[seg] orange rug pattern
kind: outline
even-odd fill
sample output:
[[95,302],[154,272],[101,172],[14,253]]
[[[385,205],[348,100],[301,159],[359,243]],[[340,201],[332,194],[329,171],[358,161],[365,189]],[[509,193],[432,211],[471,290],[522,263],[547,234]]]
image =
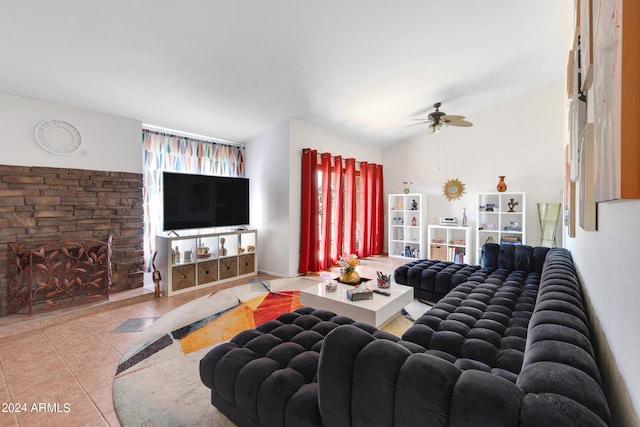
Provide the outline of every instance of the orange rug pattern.
[[267,292],[244,302],[240,302],[236,307],[212,315],[208,317],[165,334],[152,342],[148,343],[135,353],[120,363],[116,371],[117,375],[133,367],[174,343],[178,342],[183,353],[188,354],[230,339],[241,331],[254,328],[281,315],[295,310],[301,307],[299,291],[289,291],[285,292]]
[[295,310],[301,307],[299,291],[290,292],[267,293],[247,301],[231,311],[211,321],[185,336],[179,340],[183,353],[188,354],[196,351],[230,339],[241,331],[254,328],[268,321],[275,319],[281,315]]

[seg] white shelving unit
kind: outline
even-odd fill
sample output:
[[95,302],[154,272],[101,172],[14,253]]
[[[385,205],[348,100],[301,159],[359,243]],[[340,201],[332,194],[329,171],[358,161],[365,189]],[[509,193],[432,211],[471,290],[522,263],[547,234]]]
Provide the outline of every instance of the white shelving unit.
[[473,264],[472,235],[471,228],[462,226],[436,225],[428,225],[429,259],[439,260],[467,264]]
[[488,242],[518,244],[526,244],[526,194],[523,192],[507,192],[501,193],[498,192],[494,193],[480,193],[478,197],[478,206],[476,246],[476,259],[481,260],[481,250],[484,243]]
[[388,256],[393,257],[416,258],[426,258],[427,254],[427,243],[426,205],[421,194],[413,193],[407,194],[389,194],[388,199]]
[[238,278],[257,274],[256,250],[257,240],[257,230],[243,230],[223,231],[201,230],[192,231],[182,231],[180,236],[156,235],[156,246],[157,250],[156,265],[161,274],[161,290],[164,295],[171,295],[191,291]]

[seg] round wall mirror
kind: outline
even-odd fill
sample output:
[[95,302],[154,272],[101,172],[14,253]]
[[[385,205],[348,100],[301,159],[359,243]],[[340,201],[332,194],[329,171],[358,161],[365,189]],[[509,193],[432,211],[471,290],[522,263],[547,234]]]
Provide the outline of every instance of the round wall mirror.
[[464,190],[464,184],[457,179],[447,180],[443,187],[445,197],[447,197],[449,201],[459,198],[463,194]]

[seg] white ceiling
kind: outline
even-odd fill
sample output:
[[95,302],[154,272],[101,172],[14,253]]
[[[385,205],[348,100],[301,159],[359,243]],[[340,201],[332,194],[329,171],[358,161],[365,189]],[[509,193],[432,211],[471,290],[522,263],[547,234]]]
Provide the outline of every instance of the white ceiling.
[[244,141],[261,132],[294,117],[378,144],[390,144],[427,130],[421,126],[406,127],[414,118],[427,116],[433,103],[442,100],[445,113],[465,115],[473,122],[473,113],[510,97],[524,94],[564,78],[572,23],[573,0],[114,0],[22,0],[3,3],[0,15],[0,91],[141,120],[147,124],[235,141]]

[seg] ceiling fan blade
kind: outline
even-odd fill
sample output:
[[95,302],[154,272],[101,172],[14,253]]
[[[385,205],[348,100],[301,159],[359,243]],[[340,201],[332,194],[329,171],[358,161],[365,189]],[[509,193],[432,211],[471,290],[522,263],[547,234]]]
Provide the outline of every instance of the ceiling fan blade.
[[445,115],[443,118],[445,122],[448,121],[452,121],[461,120],[465,119],[465,116],[457,115]]
[[458,120],[454,121],[449,121],[445,122],[448,126],[467,127],[472,127],[473,125],[474,124],[470,122],[465,120]]
[[428,123],[432,123],[429,121],[421,121],[423,122],[414,123],[409,125],[403,126],[405,127],[409,127],[417,125],[427,124]]

